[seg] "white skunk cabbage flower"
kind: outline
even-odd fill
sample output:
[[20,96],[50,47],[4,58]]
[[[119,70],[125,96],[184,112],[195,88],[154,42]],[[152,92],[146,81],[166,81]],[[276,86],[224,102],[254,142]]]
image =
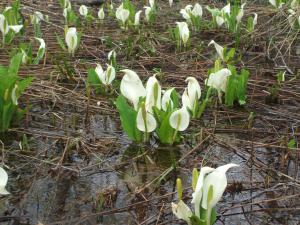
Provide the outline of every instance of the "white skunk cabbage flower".
[[278,5],[276,0],[269,0],[269,3],[276,8],[280,9],[280,7],[281,9],[284,4],[283,2],[279,3],[279,5]]
[[83,17],[87,17],[88,13],[88,9],[85,5],[81,5],[79,9],[80,16],[81,14]]
[[120,90],[123,96],[129,100],[133,105],[135,110],[137,110],[140,97],[145,97],[146,95],[146,90],[144,87],[142,82],[137,74],[133,71],[128,69],[123,69],[125,70],[121,70],[121,72],[125,73],[121,81],[120,88]]
[[104,10],[103,7],[101,7],[98,12],[98,17],[100,20],[104,20],[105,16]]
[[22,49],[21,50],[23,55],[22,56],[22,63],[25,64],[28,62],[29,58],[26,52]]
[[107,65],[107,70],[105,71],[104,72],[100,64],[97,64],[95,71],[98,76],[98,77],[102,83],[102,84],[106,85],[110,85],[115,78],[116,74],[115,68],[112,66],[108,64]]
[[2,195],[6,195],[10,194],[6,189],[6,187],[5,189],[8,179],[8,175],[6,171],[1,167],[0,168],[0,194]]
[[42,21],[44,20],[44,16],[41,12],[37,11],[35,12],[34,13],[34,14],[30,16],[31,18],[31,23],[35,25],[39,24],[41,20]]
[[182,107],[181,109],[174,111],[171,115],[169,119],[170,126],[177,131],[183,131],[187,129],[189,125],[190,120],[190,116],[188,111],[187,111],[186,107]]
[[198,3],[196,3],[193,8],[192,12],[191,13],[195,16],[199,16],[201,18],[203,14],[202,6]]
[[169,0],[169,4],[171,8],[173,4],[173,0]]
[[136,121],[137,125],[137,128],[141,131],[147,133],[149,133],[155,130],[157,125],[156,121],[153,115],[146,110],[146,107],[144,103],[143,103],[139,109],[137,115]]
[[16,92],[18,88],[18,85],[15,85],[13,89],[12,88],[11,99],[14,105],[18,105],[18,100]]
[[228,78],[231,74],[231,72],[229,69],[225,68],[222,69],[214,73],[212,73],[210,74],[208,79],[205,80],[206,85],[216,89],[219,91],[226,92],[226,90]]
[[11,30],[15,33],[16,33],[16,34],[20,32],[20,31],[23,27],[23,25],[10,25],[9,28]]
[[189,30],[188,26],[186,22],[176,22],[179,29],[180,36],[182,41],[184,45],[185,47],[187,43],[189,38],[190,33]]
[[121,21],[124,26],[125,24],[128,19],[130,14],[129,10],[123,8],[123,3],[117,8],[116,13],[116,18]]
[[72,10],[71,9],[71,4],[69,0],[64,0],[63,5],[64,9]]
[[75,27],[71,27],[69,28],[68,29],[65,37],[66,45],[67,43],[69,53],[74,54],[75,51],[77,47],[78,43],[78,38],[77,31]]
[[205,176],[209,173],[215,170],[214,168],[206,167],[202,167],[200,171],[200,172],[196,185],[194,193],[192,195],[192,204],[194,204],[194,207],[196,216],[200,218],[200,206],[202,198],[203,190],[203,185]]
[[[40,45],[37,53],[37,57],[40,59],[42,59],[45,53],[46,45],[44,39],[40,38],[37,38],[35,37],[36,40],[39,41]],[[23,61],[23,58],[22,59]]]
[[190,13],[192,13],[192,7],[194,6],[190,5],[186,5],[186,6],[185,8],[180,10],[180,14],[182,14],[182,17],[189,22],[191,18],[190,17]]
[[155,7],[155,0],[149,0],[149,4],[152,9]]
[[187,83],[188,81],[188,86],[185,90],[182,97],[182,105],[186,107],[192,111],[194,110],[194,107],[197,103],[201,96],[201,89],[199,84],[197,80],[193,77],[188,77],[186,80]]
[[188,224],[189,225],[191,224],[190,218],[193,214],[189,207],[181,200],[177,203],[179,204],[172,203],[174,202],[171,203],[172,209],[173,214],[179,219],[186,221]]
[[216,22],[219,28],[220,27],[225,23],[225,21],[222,17],[218,16],[216,16]]
[[257,13],[252,13],[254,14],[253,25],[253,30],[256,25],[257,25],[258,15]]
[[242,18],[244,15],[244,6],[247,4],[245,3],[243,4],[242,4],[240,9],[236,17],[237,24],[238,23],[240,23],[242,19]]
[[171,108],[173,108],[173,104],[174,104],[171,98],[172,90],[173,92],[174,88],[171,88],[164,92],[162,99],[162,108],[164,111],[168,111],[167,110],[169,106],[169,104]]
[[156,75],[153,75],[153,76],[149,78],[146,84],[146,100],[145,102],[147,111],[152,113],[152,107],[157,107],[160,111],[161,107],[161,87],[157,79],[156,80]]
[[134,25],[135,26],[139,26],[140,24],[140,15],[142,12],[142,10],[138,10],[140,11],[136,12],[135,16]]
[[40,44],[39,49],[39,50],[47,48],[46,47],[45,41],[41,38],[39,38],[35,37],[36,40],[39,41]]
[[9,26],[7,21],[4,15],[2,14],[0,14],[0,29],[4,37],[9,31]]
[[[206,209],[208,214],[207,216],[207,220],[210,220],[211,212],[211,211],[216,205],[220,200],[225,190],[227,185],[227,181],[226,174],[227,170],[233,167],[238,167],[238,165],[236,164],[230,163],[219,167],[209,174],[204,178],[203,189],[203,197],[201,205],[204,209]],[[212,191],[213,191],[212,195],[212,199],[208,203],[208,195],[210,187],[212,187]],[[210,224],[209,221],[206,223]]]
[[63,13],[64,18],[67,20],[69,10],[66,8],[64,8]]
[[108,53],[108,60],[111,61],[116,59],[116,53],[114,49],[112,50]]
[[217,44],[213,39],[208,45],[209,46],[213,44],[216,50],[219,57],[220,58],[224,61],[224,49],[221,45]]
[[145,12],[146,21],[149,22],[150,20],[150,15],[152,11],[152,8],[148,6],[144,6]]
[[223,17],[225,13],[226,14],[230,15],[231,9],[230,3],[229,3],[221,9],[221,13],[223,14]]

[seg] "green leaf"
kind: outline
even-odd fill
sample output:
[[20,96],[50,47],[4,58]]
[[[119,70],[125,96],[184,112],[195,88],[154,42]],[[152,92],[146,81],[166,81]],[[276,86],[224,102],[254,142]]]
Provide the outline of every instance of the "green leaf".
[[67,49],[64,42],[60,36],[56,34],[56,38],[59,45],[64,51],[67,51]]
[[169,123],[169,119],[172,113],[172,111],[169,112],[162,116],[161,121],[161,123],[157,130],[157,134],[161,143],[166,144],[172,144],[173,142],[173,137],[175,130],[171,127]]
[[127,102],[124,96],[120,95],[117,99],[115,103],[120,115],[120,118],[123,129],[130,139],[135,141],[140,142],[142,139],[142,133],[137,129],[136,122],[137,113]]
[[191,225],[206,225],[205,221],[203,220],[202,220],[195,215],[192,215],[190,218]]
[[216,222],[217,218],[217,214],[215,208],[213,208],[211,212],[211,220],[210,218],[211,225],[212,225]]
[[19,68],[21,64],[23,55],[22,53],[19,53],[17,54],[11,59],[8,71],[9,76],[10,75],[17,75],[19,70]]
[[102,89],[102,85],[100,80],[94,68],[90,68],[88,71],[88,83],[95,88],[95,90],[97,94],[101,93]]
[[291,149],[296,147],[296,143],[295,139],[291,139],[288,143],[288,148]]
[[33,64],[37,65],[38,63],[39,65],[39,62],[43,57],[45,53],[45,48],[41,48],[40,50],[39,48],[36,58],[34,60]]

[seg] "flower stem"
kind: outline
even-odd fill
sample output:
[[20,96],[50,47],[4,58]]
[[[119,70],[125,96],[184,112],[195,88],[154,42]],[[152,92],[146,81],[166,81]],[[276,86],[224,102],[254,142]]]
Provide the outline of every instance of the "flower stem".
[[212,210],[210,206],[207,207],[206,218],[206,225],[211,225],[210,218],[211,220],[211,214]]

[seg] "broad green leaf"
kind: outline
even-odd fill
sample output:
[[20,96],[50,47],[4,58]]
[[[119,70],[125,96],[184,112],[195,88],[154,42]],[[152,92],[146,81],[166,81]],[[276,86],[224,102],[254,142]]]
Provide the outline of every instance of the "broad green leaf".
[[120,115],[120,118],[122,126],[125,132],[131,140],[133,140],[139,142],[142,140],[142,134],[136,127],[136,121],[137,113],[127,102],[124,96],[120,95],[117,99],[115,103]]
[[95,88],[95,90],[97,94],[101,93],[102,89],[102,85],[100,80],[94,68],[90,68],[88,71],[88,83]]
[[16,54],[12,59],[11,59],[8,71],[9,76],[10,75],[17,75],[22,61],[22,58],[23,54],[21,53]]
[[161,123],[157,130],[156,131],[158,136],[161,143],[166,144],[172,144],[173,142],[173,138],[174,132],[175,130],[171,127],[169,123],[169,119],[172,113],[172,111],[171,111],[168,113],[162,118]]

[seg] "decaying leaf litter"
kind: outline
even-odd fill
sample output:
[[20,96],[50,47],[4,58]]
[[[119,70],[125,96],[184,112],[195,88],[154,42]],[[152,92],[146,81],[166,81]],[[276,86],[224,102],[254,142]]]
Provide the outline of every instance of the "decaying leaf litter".
[[[247,68],[251,73],[248,88],[247,104],[243,107],[228,108],[219,104],[207,108],[203,117],[192,121],[192,128],[186,133],[184,143],[173,147],[162,146],[157,143],[143,146],[132,143],[122,131],[117,113],[113,104],[113,99],[96,95],[92,90],[87,98],[86,81],[88,68],[95,67],[96,63],[105,64],[108,52],[113,48],[117,51],[118,64],[136,71],[143,80],[153,74],[155,69],[161,69],[160,82],[165,86],[175,86],[181,94],[186,76],[195,76],[203,86],[209,68],[213,67],[214,49],[206,46],[213,39],[224,45],[234,46],[234,38],[227,31],[203,30],[191,36],[191,49],[176,53],[174,44],[170,39],[168,28],[181,18],[178,12],[190,1],[181,1],[170,8],[167,2],[159,2],[158,21],[153,25],[143,27],[141,34],[122,31],[115,20],[108,18],[101,24],[94,23],[85,27],[80,47],[74,57],[67,56],[57,43],[56,35],[63,35],[63,19],[60,6],[56,1],[38,2],[22,0],[22,13],[25,18],[37,10],[49,16],[50,21],[41,26],[47,49],[45,59],[38,65],[21,67],[20,76],[33,76],[35,80],[22,99],[22,103],[29,103],[31,107],[22,124],[1,137],[2,160],[8,167],[10,196],[1,199],[1,222],[21,224],[109,224],[180,224],[171,213],[170,203],[176,198],[175,181],[178,176],[182,178],[187,198],[191,198],[190,171],[203,163],[213,167],[231,162],[237,163],[241,166],[228,174],[229,183],[224,198],[218,208],[219,216],[217,224],[297,224],[299,220],[299,150],[298,146],[299,130],[299,60],[299,38],[298,31],[291,30],[283,14],[275,12],[265,4],[254,1],[247,6],[246,14],[259,13],[258,26],[253,34],[242,36],[239,52],[243,57],[238,67]],[[286,69],[286,81],[276,92],[272,90],[277,81],[276,73]],[[12,47],[33,37],[33,29],[28,25],[24,36],[14,40]],[[10,46],[1,50],[1,65],[8,65]],[[131,38],[135,40],[133,48],[126,49],[126,40]],[[222,3],[209,1],[202,4],[218,5]],[[295,145],[291,148],[288,143],[295,139]],[[2,2],[2,9],[11,2]],[[98,11],[98,6],[93,6],[94,14]]]

